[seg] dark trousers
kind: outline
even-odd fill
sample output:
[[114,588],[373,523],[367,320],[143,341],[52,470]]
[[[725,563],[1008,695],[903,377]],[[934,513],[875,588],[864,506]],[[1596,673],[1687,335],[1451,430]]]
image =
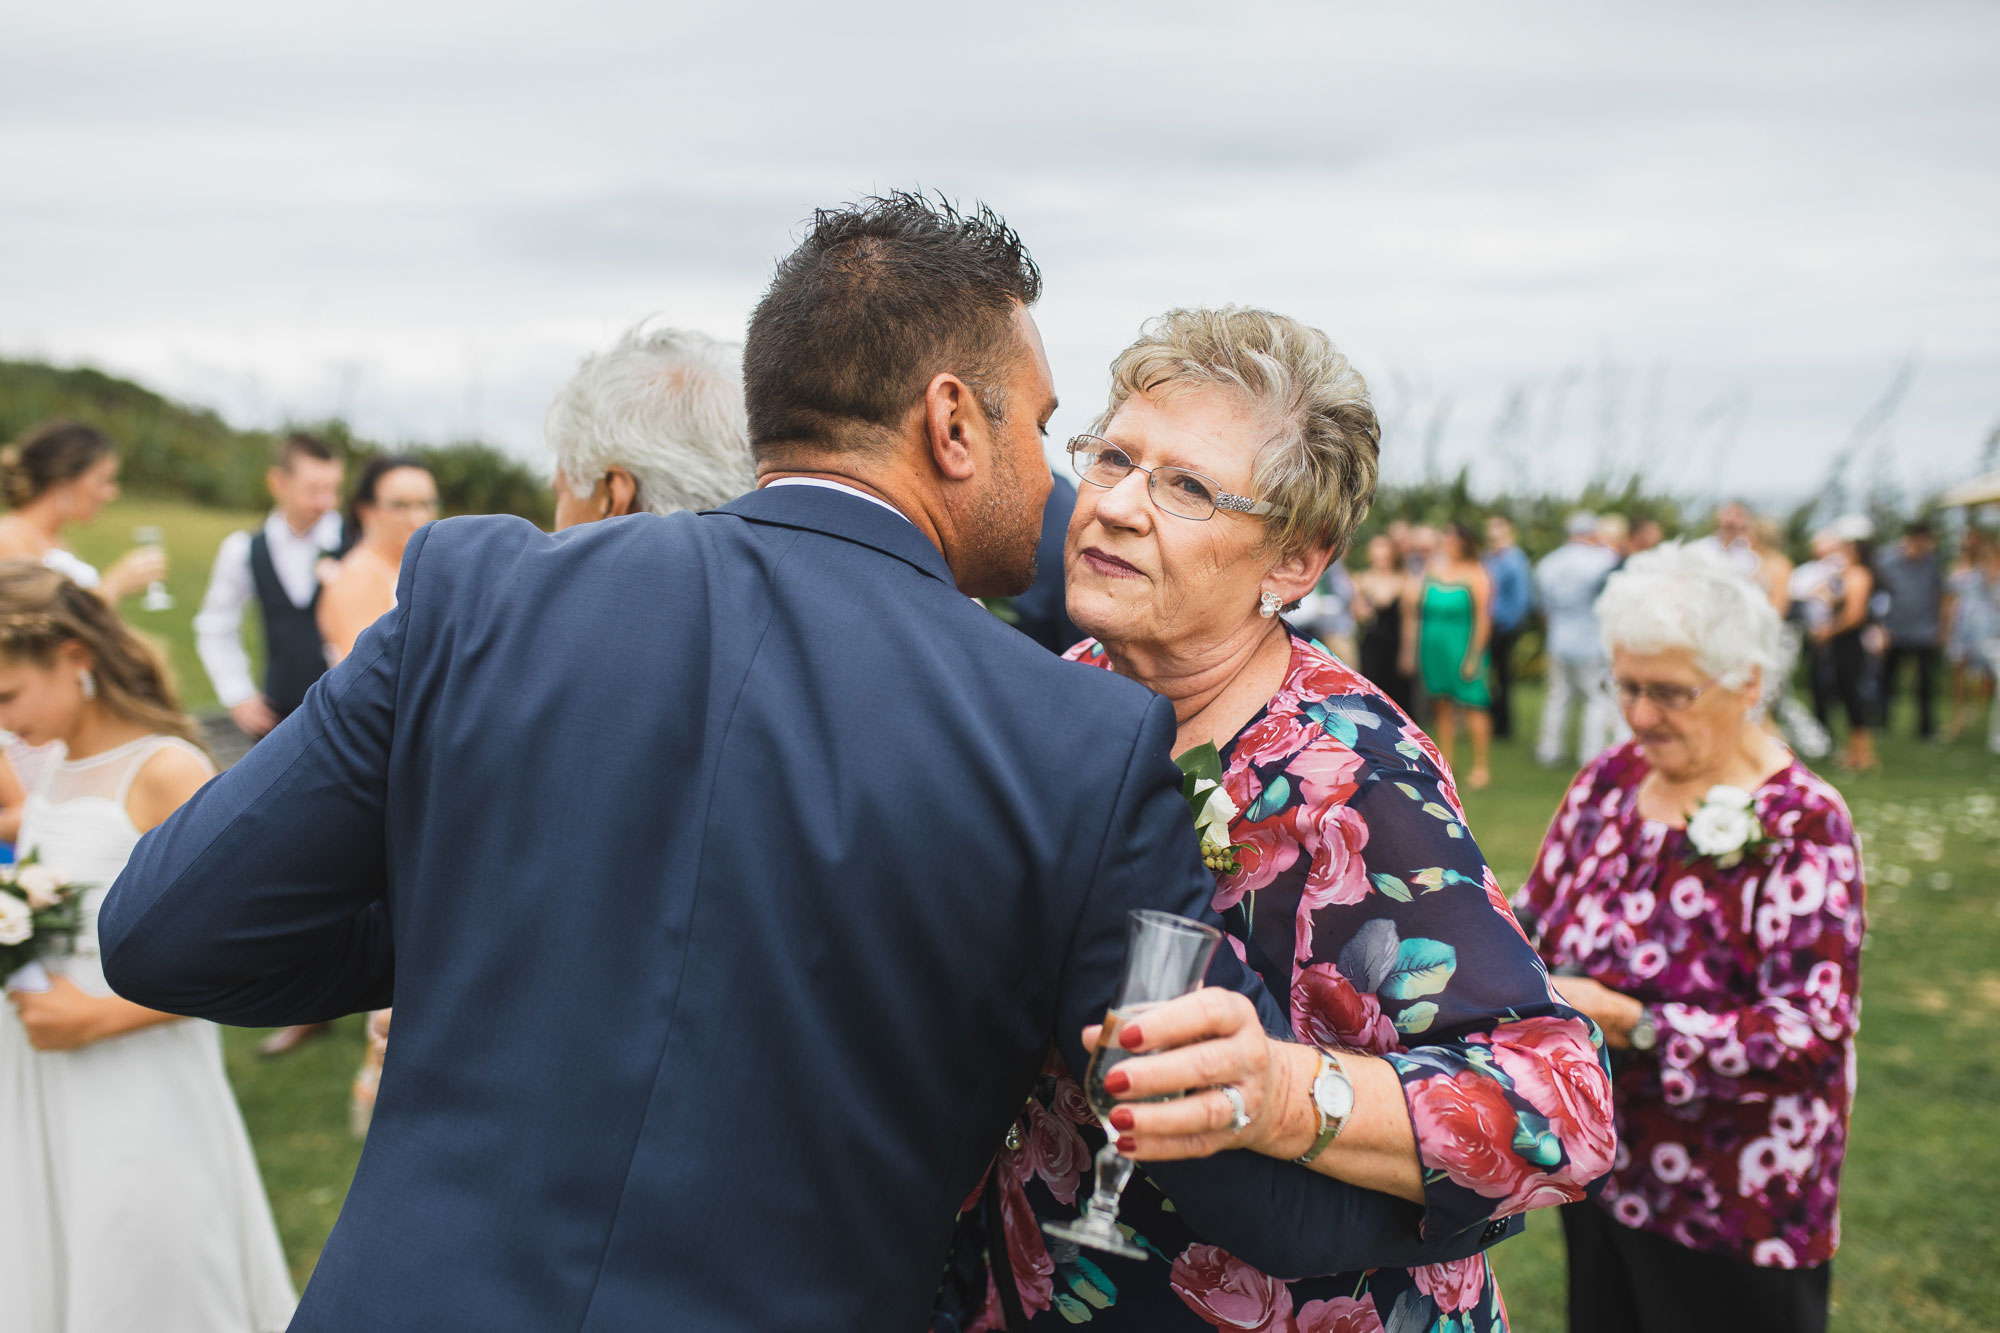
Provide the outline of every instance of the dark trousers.
[[1493,628],[1489,646],[1491,662],[1491,713],[1494,736],[1500,740],[1512,737],[1511,687],[1513,682],[1513,651],[1521,632],[1519,626],[1508,629]]
[[1916,666],[1916,686],[1918,709],[1918,737],[1929,740],[1934,734],[1933,694],[1940,650],[1934,645],[1891,645],[1885,655],[1882,671],[1881,696],[1886,710],[1893,698],[1904,661],[1914,659]]
[[1665,1237],[1623,1226],[1590,1201],[1560,1207],[1567,1247],[1569,1333],[1817,1333],[1824,1333],[1828,1320],[1831,1262],[1805,1269],[1762,1268],[1736,1258],[1691,1250]]

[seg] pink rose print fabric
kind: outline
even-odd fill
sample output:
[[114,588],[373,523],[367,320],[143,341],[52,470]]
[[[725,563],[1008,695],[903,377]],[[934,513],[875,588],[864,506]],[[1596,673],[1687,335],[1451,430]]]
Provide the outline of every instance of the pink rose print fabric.
[[[1316,644],[1294,635],[1290,672],[1275,696],[1223,751],[1224,785],[1240,811],[1229,832],[1239,849],[1237,873],[1219,877],[1214,901],[1237,951],[1288,1006],[1296,1039],[1383,1056],[1399,1074],[1425,1172],[1424,1235],[1460,1235],[1527,1209],[1576,1200],[1613,1165],[1611,1083],[1593,1025],[1552,996],[1545,973],[1466,826],[1456,791],[1431,742],[1384,695]],[[1259,1330],[1265,1333],[1505,1333],[1504,1304],[1484,1256],[1417,1269],[1384,1268],[1286,1281],[1261,1272],[1195,1233],[1140,1169],[1125,1193],[1120,1220],[1156,1258],[1140,1264],[1025,1235],[1006,1204],[1016,1182],[1041,1217],[1070,1216],[1089,1189],[1090,1158],[1104,1141],[1068,1072],[1052,1060],[990,1177],[1003,1187],[999,1217],[1021,1307],[1031,1326],[1147,1330]],[[1003,1326],[983,1208],[968,1206],[933,1330],[966,1333]],[[1094,643],[1068,655],[1088,666],[1107,665]]]
[[1838,1188],[1853,1092],[1853,1052],[1864,919],[1862,866],[1850,816],[1836,791],[1794,761],[1754,792],[1753,807],[1771,842],[1727,870],[1694,852],[1683,831],[1639,816],[1636,791],[1650,769],[1636,744],[1610,750],[1581,773],[1567,793],[1517,903],[1550,967],[1571,966],[1654,1007],[1660,1031],[1656,1052],[1627,1061],[1616,1081],[1617,1139],[1613,1167],[1597,1203],[1623,1224],[1766,1267],[1816,1266],[1831,1257],[1839,1240]]

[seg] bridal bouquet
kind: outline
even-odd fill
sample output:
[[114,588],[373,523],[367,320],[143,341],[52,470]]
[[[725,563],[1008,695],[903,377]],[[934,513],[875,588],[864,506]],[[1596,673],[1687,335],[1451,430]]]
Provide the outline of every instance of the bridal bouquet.
[[24,861],[0,869],[0,978],[10,978],[45,955],[71,942],[82,926],[81,886],[69,884],[31,853]]
[[1222,767],[1218,750],[1212,742],[1189,750],[1175,760],[1183,772],[1182,793],[1192,812],[1204,862],[1211,871],[1224,874],[1236,874],[1240,867],[1236,846],[1229,841],[1230,825],[1240,812],[1222,785]]

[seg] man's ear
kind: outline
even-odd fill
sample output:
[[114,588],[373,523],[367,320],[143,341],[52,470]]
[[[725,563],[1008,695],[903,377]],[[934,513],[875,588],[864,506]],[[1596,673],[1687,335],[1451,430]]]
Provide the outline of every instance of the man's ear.
[[970,387],[957,376],[948,372],[940,372],[927,386],[923,402],[923,421],[927,443],[938,471],[951,481],[967,481],[975,475],[980,457],[985,451],[987,426],[986,418]]
[[606,490],[607,510],[605,517],[616,517],[638,512],[639,503],[638,484],[630,472],[622,467],[614,466],[607,471],[603,484]]
[[1289,605],[1313,590],[1331,562],[1331,549],[1323,546],[1316,546],[1281,559],[1263,581],[1263,589],[1278,593],[1284,605]]

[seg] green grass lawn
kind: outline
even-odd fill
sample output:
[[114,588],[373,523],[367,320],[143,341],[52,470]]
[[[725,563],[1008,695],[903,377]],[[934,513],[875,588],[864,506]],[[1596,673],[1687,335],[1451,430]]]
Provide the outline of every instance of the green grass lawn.
[[[1871,929],[1864,959],[1859,1091],[1843,1188],[1844,1244],[1835,1263],[1833,1326],[1844,1333],[1968,1333],[2000,1326],[2000,1113],[2000,800],[2000,764],[1969,739],[1951,747],[1921,746],[1905,738],[1910,720],[1899,713],[1896,734],[1883,744],[1884,776],[1835,780],[1851,804],[1864,839]],[[280,1062],[257,1060],[254,1031],[227,1033],[228,1061],[295,1274],[303,1283],[338,1212],[359,1151],[346,1133],[346,1088],[362,1054],[359,1018]],[[151,617],[128,606],[133,619],[167,640],[192,707],[213,701],[193,653],[190,624],[216,545],[226,532],[258,518],[135,500],[114,506],[76,545],[83,556],[103,564],[129,544],[131,527],[152,522],[166,528],[178,610]],[[1525,740],[1496,746],[1494,787],[1467,797],[1473,830],[1509,890],[1522,881],[1567,778],[1532,765]],[[1531,1333],[1563,1328],[1560,1228],[1542,1216],[1495,1253],[1516,1330]],[[1540,702],[1531,690],[1521,699],[1523,719],[1531,726]]]

